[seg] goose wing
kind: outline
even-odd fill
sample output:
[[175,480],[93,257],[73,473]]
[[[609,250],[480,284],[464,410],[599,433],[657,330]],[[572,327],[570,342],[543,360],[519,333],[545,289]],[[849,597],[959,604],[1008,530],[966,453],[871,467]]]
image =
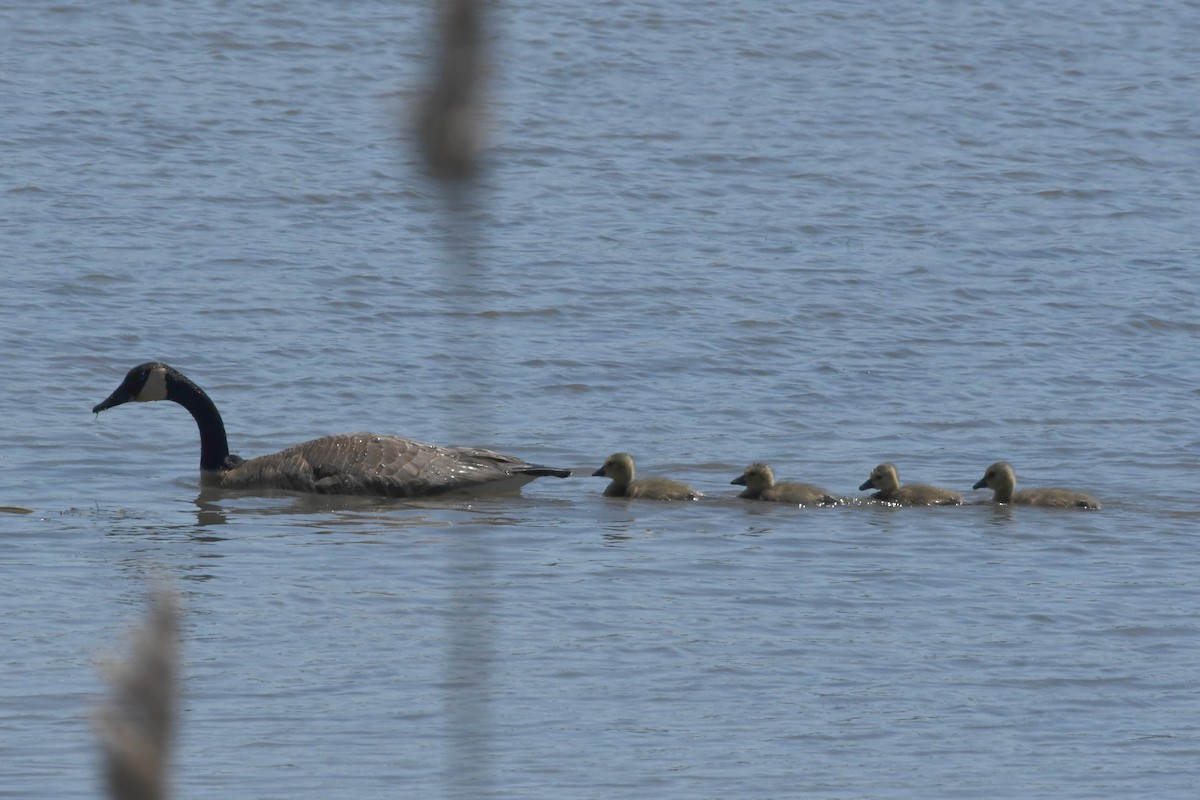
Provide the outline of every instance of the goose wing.
[[1092,497],[1084,493],[1068,489],[1052,487],[1022,490],[1014,492],[1013,499],[1014,503],[1056,508],[1081,508],[1098,509],[1101,505]]
[[810,505],[828,505],[836,504],[836,498],[822,488],[812,484],[796,482],[780,482],[771,487],[763,493],[763,498],[772,501],[791,504]]
[[701,493],[697,492],[688,485],[676,480],[660,477],[648,477],[633,481],[628,487],[627,496],[631,498],[641,498],[655,500],[694,500],[701,497]]
[[907,484],[895,491],[889,499],[904,505],[959,505],[963,502],[961,495],[955,491],[927,484]]
[[356,433],[328,436],[306,442],[273,454],[244,461],[222,473],[221,484],[230,488],[271,488],[327,494],[380,496],[401,498],[428,496],[457,491],[511,491],[541,475],[568,476],[570,471],[532,465],[518,458],[479,448],[442,447],[393,436]]

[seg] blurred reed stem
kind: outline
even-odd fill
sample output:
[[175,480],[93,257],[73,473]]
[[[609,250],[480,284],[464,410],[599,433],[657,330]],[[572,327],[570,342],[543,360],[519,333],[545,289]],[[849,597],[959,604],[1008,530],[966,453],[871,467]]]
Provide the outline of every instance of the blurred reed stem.
[[159,589],[152,596],[150,609],[144,622],[134,633],[128,659],[103,664],[102,668],[112,692],[97,714],[97,725],[104,757],[109,794],[113,800],[164,800],[168,795],[168,758],[174,732],[177,700],[177,638],[178,615],[176,600],[171,592]]

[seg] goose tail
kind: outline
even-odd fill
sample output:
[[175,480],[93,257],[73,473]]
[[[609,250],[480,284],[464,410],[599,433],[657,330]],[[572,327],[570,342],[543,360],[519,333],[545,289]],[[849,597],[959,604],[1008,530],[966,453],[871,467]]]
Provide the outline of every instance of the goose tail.
[[548,477],[567,478],[572,474],[572,470],[565,468],[557,468],[538,465],[527,465],[517,470],[523,474],[535,477]]

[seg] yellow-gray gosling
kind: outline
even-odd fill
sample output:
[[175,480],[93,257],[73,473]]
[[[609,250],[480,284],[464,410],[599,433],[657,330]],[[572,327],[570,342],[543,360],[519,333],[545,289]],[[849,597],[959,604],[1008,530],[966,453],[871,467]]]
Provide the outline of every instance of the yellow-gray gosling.
[[794,482],[776,482],[773,471],[769,465],[760,462],[752,464],[745,469],[742,475],[730,481],[734,485],[742,485],[747,488],[739,494],[739,498],[800,505],[837,505],[838,499],[821,488],[811,484]]
[[973,485],[973,489],[990,488],[994,491],[993,502],[999,504],[1019,504],[1046,507],[1100,509],[1100,504],[1088,494],[1068,489],[1050,487],[1016,491],[1016,477],[1013,469],[1007,462],[996,462],[989,466],[981,479]]
[[635,470],[633,458],[627,453],[612,454],[592,475],[611,478],[611,482],[603,492],[604,496],[661,500],[693,500],[699,498],[701,494],[682,482],[660,477],[651,477],[634,480]]
[[961,495],[955,491],[925,484],[913,484],[902,486],[895,466],[890,463],[881,463],[873,469],[869,478],[859,488],[861,492],[873,488],[879,490],[871,497],[887,502],[906,506],[929,505],[955,505],[963,503]]

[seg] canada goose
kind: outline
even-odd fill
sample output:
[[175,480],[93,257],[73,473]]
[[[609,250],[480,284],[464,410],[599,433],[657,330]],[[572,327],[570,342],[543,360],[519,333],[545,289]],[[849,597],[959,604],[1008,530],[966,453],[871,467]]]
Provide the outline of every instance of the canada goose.
[[616,453],[607,458],[603,465],[591,475],[611,478],[611,482],[603,492],[603,496],[662,500],[693,500],[703,496],[684,483],[666,478],[652,477],[634,480],[635,469],[632,457],[627,453]]
[[737,496],[744,499],[803,505],[836,505],[838,499],[819,487],[808,483],[782,482],[776,483],[772,468],[764,463],[754,463],[747,467],[742,475],[730,481],[731,485],[742,485],[748,487]]
[[436,446],[398,437],[359,433],[333,435],[315,439],[272,454],[246,460],[230,454],[224,425],[215,405],[200,387],[169,365],[159,362],[147,362],[131,369],[121,384],[107,399],[93,408],[94,414],[131,401],[173,400],[187,409],[197,422],[201,443],[200,467],[202,485],[236,489],[273,489],[325,494],[381,496],[397,498],[430,496],[451,492],[507,492],[542,476],[568,477],[572,471],[535,465],[485,449]]
[[1016,477],[1013,469],[1007,462],[996,462],[988,467],[983,477],[973,485],[972,489],[989,488],[994,489],[993,502],[999,504],[1020,504],[1047,507],[1100,509],[1100,505],[1095,499],[1084,493],[1072,490],[1052,487],[1015,491]]
[[955,505],[963,503],[960,493],[951,490],[924,484],[901,485],[895,465],[889,463],[881,463],[873,469],[869,478],[859,488],[861,492],[873,488],[879,490],[871,497],[887,502],[906,506],[927,505]]

